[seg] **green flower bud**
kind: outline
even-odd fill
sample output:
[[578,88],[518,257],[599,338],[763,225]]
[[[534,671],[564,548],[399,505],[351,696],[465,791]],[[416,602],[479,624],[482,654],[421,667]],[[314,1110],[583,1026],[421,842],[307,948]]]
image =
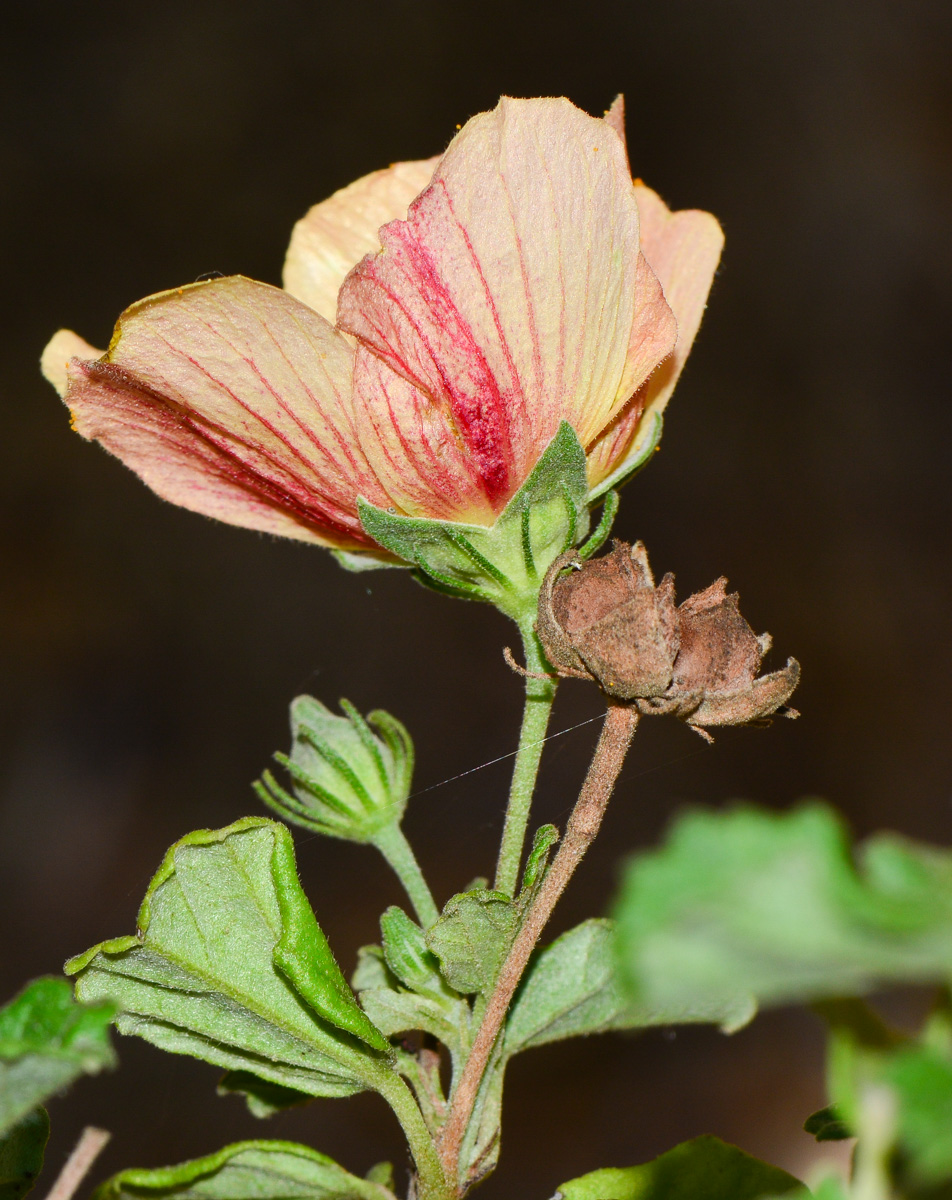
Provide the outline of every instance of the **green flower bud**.
[[288,821],[320,833],[357,842],[373,842],[382,829],[400,824],[410,792],[414,760],[413,743],[404,725],[385,711],[375,709],[365,719],[348,700],[340,700],[341,717],[310,696],[299,696],[292,702],[290,712],[293,743],[290,756],[278,753],[274,758],[286,768],[291,778],[291,793],[280,786],[269,771],[254,786],[259,798]]

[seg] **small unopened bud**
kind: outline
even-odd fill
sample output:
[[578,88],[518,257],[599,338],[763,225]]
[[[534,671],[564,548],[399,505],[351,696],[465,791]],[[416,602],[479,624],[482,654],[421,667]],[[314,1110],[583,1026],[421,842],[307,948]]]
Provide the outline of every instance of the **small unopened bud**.
[[400,824],[410,792],[414,760],[413,743],[407,730],[396,718],[379,709],[364,717],[346,699],[339,702],[344,715],[338,716],[313,697],[299,696],[291,704],[292,754],[276,754],[274,758],[286,768],[291,778],[291,793],[280,786],[269,771],[254,785],[259,798],[288,821],[328,835],[358,842],[370,842],[383,827]]
[[[707,737],[704,727],[762,722],[784,708],[799,680],[799,664],[791,658],[784,669],[758,678],[761,661],[770,646],[770,635],[756,636],[739,611],[737,594],[726,594],[724,578],[675,606],[674,577],[668,573],[656,588],[643,544],[616,543],[610,554],[583,564],[572,551],[557,559],[548,572],[540,595],[537,631],[550,662],[560,675],[593,680],[611,697],[633,703],[643,715],[674,713]],[[797,716],[795,710],[787,709],[780,715]]]

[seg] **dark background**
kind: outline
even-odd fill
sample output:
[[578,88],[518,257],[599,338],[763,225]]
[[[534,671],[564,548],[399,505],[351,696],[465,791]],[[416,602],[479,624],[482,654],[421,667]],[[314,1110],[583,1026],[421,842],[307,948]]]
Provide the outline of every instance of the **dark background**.
[[[884,825],[947,844],[952,836],[952,560],[950,556],[952,193],[952,7],[944,0],[505,2],[304,3],[291,0],[167,0],[150,4],[11,4],[0,28],[0,220],[4,296],[0,452],[0,862],[3,996],[101,938],[133,931],[137,904],[166,846],[188,830],[259,811],[248,784],[287,741],[286,704],[300,690],[393,710],[416,735],[421,790],[513,749],[521,689],[500,656],[514,632],[496,613],[427,594],[399,572],[347,576],[320,550],[218,525],[160,502],[117,463],[70,433],[65,412],[35,366],[45,339],[64,323],[103,345],[120,310],[135,299],[214,269],[277,282],[291,224],[314,202],[372,168],[437,152],[465,119],[500,95],[564,94],[596,114],[625,91],[633,168],[677,207],[704,206],[723,220],[728,245],[698,345],[670,410],[662,454],[626,491],[617,531],[646,540],[657,570],[676,570],[682,595],[728,573],[754,626],[774,632],[777,664],[794,652],[804,664],[799,723],[725,732],[711,750],[676,721],[646,722],[598,843],[557,914],[557,929],[605,909],[623,853],[654,841],[681,806],[749,797],[782,808],[806,793],[835,799],[859,833]],[[530,1052],[511,1068],[502,1164],[485,1197],[545,1200],[562,1180],[595,1167],[640,1162],[686,1137],[710,1130],[798,1170],[816,1153],[798,1123],[823,1102],[820,1034],[805,1013],[771,1013],[731,1040],[711,1030],[605,1038]],[[323,1102],[259,1125],[238,1100],[214,1098],[215,1070],[122,1039],[120,1072],[81,1083],[54,1105],[49,1174],[58,1168],[83,1122],[105,1124],[116,1135],[95,1173],[180,1160],[261,1133],[306,1140],[359,1172],[384,1156],[403,1162],[398,1127],[375,1097]],[[406,826],[441,898],[492,866],[507,778],[505,761],[419,796]],[[298,837],[303,882],[346,970],[399,889],[361,847]],[[590,723],[549,746],[536,820],[564,820],[598,729]],[[593,688],[565,685],[552,728],[570,728],[600,711]]]

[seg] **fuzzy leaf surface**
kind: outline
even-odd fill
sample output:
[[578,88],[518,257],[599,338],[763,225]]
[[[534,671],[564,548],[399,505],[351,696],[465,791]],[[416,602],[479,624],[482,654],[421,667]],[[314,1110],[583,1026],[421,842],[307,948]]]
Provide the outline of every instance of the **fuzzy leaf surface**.
[[734,1030],[750,1016],[746,1007],[691,1004],[663,1010],[632,1002],[619,977],[615,952],[613,922],[603,919],[591,919],[568,931],[534,956],[514,1003],[507,1024],[505,1046],[507,1055],[562,1039],[615,1030],[629,1030],[665,1025],[710,1022]]
[[93,1200],[159,1200],[163,1197],[174,1197],[178,1200],[345,1200],[393,1200],[393,1193],[384,1185],[356,1177],[326,1156],[305,1146],[283,1141],[256,1140],[231,1145],[212,1155],[166,1168],[125,1170],[101,1185],[94,1194]]
[[31,1190],[43,1164],[44,1153],[50,1130],[49,1119],[45,1109],[40,1107],[30,1112],[0,1138],[0,1200],[19,1200]]
[[42,978],[32,982],[0,1012],[0,1135],[16,1125],[48,1097],[62,1090],[84,1073],[93,1073],[115,1065],[115,1055],[110,1043],[108,1029],[115,1011],[110,1003],[80,1004],[73,997],[73,988],[67,980],[59,978]]
[[67,972],[77,975],[77,995],[88,1000],[110,998],[119,1006],[119,1032],[135,1034],[170,1052],[188,1054],[229,1070],[248,1071],[266,1081],[313,1096],[341,1096],[374,1086],[388,1070],[389,1044],[363,1013],[340,972],[297,879],[291,837],[285,826],[260,818],[246,818],[222,830],[192,833],[172,847],[154,878],[140,910],[137,935],[105,942],[67,963]]
[[952,977],[952,853],[887,834],[876,835],[859,848],[854,861],[842,824],[829,808],[814,803],[782,815],[741,807],[725,813],[692,813],[680,819],[660,849],[636,857],[629,865],[616,909],[620,962],[633,999],[646,1006],[667,1009],[683,1005],[772,1004],[860,994],[887,983],[943,981]]
[[439,960],[445,977],[453,988],[462,993],[486,993],[491,989],[517,931],[519,916],[517,909],[505,895],[485,889],[457,894],[449,900],[436,924],[426,933],[427,944]]
[[767,1164],[712,1136],[702,1136],[681,1144],[648,1163],[630,1168],[610,1168],[596,1171],[561,1185],[557,1194],[562,1200],[755,1200],[797,1192],[803,1194],[803,1183],[778,1168]]

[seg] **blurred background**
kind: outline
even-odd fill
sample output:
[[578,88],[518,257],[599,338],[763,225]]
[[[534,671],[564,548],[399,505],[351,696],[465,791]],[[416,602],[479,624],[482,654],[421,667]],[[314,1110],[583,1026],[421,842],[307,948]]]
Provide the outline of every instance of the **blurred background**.
[[[748,798],[781,808],[810,793],[835,800],[859,834],[884,826],[947,845],[952,837],[952,402],[952,74],[952,8],[943,0],[694,0],[549,0],[348,0],[176,0],[134,5],[51,2],[9,5],[0,25],[0,234],[4,288],[0,462],[0,999],[100,939],[133,931],[137,904],[167,845],[185,832],[260,811],[248,785],[288,741],[286,705],[297,692],[391,709],[409,725],[418,744],[418,789],[405,824],[441,900],[494,864],[509,762],[437,784],[514,749],[521,689],[500,655],[515,633],[495,612],[429,594],[400,572],[348,576],[322,551],[215,524],[159,501],[122,466],[70,432],[65,411],[35,366],[48,335],[64,324],[103,346],[121,309],[142,296],[216,270],[278,283],[289,229],[312,203],[375,167],[439,152],[460,122],[509,95],[564,94],[596,115],[624,90],[632,168],[676,207],[706,207],[722,220],[728,243],[700,338],[671,407],[661,454],[625,491],[617,533],[646,541],[657,571],[674,570],[683,595],[727,573],[753,626],[775,634],[774,666],[794,652],[803,664],[799,722],[723,733],[711,749],[677,721],[645,722],[598,842],[556,914],[553,933],[607,907],[622,855],[656,841],[678,809]],[[710,1131],[799,1171],[818,1153],[799,1125],[823,1101],[821,1032],[805,1012],[772,1012],[730,1039],[710,1029],[607,1038],[531,1051],[511,1068],[501,1168],[480,1194],[489,1199],[549,1197],[559,1182],[596,1167],[642,1162],[685,1138]],[[396,1122],[374,1096],[322,1102],[259,1124],[237,1099],[215,1099],[216,1070],[123,1038],[119,1073],[83,1082],[52,1106],[51,1178],[87,1121],[115,1133],[95,1173],[179,1161],[251,1135],[303,1139],[360,1173],[382,1157],[405,1163]],[[302,879],[345,970],[400,890],[364,849],[304,836],[297,839]],[[536,822],[565,820],[597,733],[598,694],[572,681],[562,688],[546,758]]]

